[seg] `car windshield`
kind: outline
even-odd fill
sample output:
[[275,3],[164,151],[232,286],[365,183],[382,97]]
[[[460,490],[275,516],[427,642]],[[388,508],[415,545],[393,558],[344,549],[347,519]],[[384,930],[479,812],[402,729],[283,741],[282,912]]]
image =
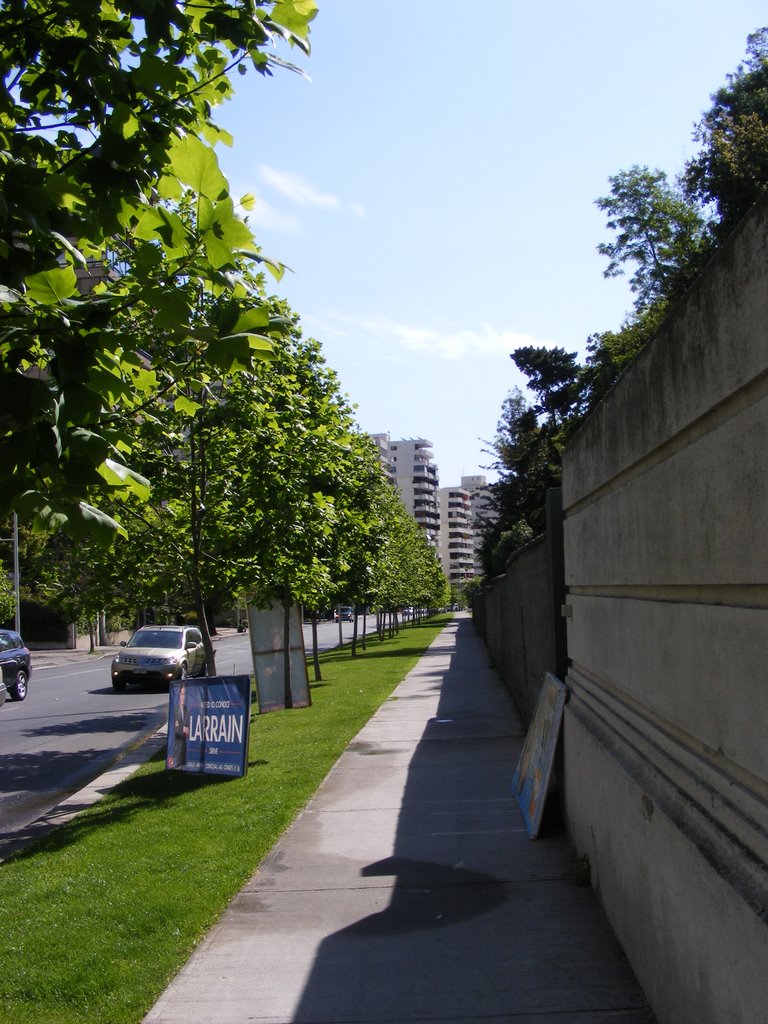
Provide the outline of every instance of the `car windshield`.
[[182,648],[183,633],[180,631],[168,631],[145,629],[137,632],[126,645],[129,647],[153,647],[175,649]]

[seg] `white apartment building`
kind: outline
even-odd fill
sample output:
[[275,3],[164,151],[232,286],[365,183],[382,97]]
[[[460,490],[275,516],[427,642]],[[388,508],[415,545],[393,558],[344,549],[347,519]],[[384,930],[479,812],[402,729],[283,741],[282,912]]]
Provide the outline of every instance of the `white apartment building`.
[[425,438],[391,440],[387,434],[372,435],[380,451],[385,471],[396,487],[405,506],[422,528],[430,544],[437,549],[440,524],[438,497],[438,468],[434,461],[431,442]]
[[485,475],[478,474],[461,477],[461,487],[469,491],[473,526],[473,542],[476,567],[479,575],[481,571],[480,550],[486,525],[496,520],[497,514],[491,503],[491,492]]
[[369,435],[377,449],[382,468],[386,478],[390,484],[395,485],[394,473],[390,459],[389,448],[390,441],[389,434],[385,433],[378,433]]
[[370,435],[378,450],[385,475],[397,489],[404,505],[424,531],[429,542],[435,547],[446,575],[451,583],[460,584],[473,578],[480,569],[479,551],[482,540],[483,524],[496,516],[490,506],[490,492],[485,475],[462,476],[460,486],[439,488],[438,468],[434,461],[432,443],[425,438],[392,440],[387,432]]
[[474,539],[470,490],[462,487],[447,487],[439,489],[440,517],[440,529],[438,550],[443,570],[451,584],[461,584],[473,578],[475,574]]

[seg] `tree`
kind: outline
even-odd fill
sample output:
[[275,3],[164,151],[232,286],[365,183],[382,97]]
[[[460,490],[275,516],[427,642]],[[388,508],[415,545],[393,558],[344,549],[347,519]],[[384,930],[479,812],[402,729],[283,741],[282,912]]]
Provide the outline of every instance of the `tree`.
[[390,484],[384,483],[378,493],[378,504],[382,527],[380,546],[374,553],[370,570],[372,602],[381,610],[392,613],[405,606],[427,607],[444,605],[448,599],[450,588],[435,551],[430,546],[422,529],[406,509],[396,491]]
[[[141,472],[153,484],[150,501],[126,505],[136,522],[125,557],[150,568],[144,599],[163,604],[166,593],[195,610],[213,672],[214,653],[208,632],[208,609],[246,594],[258,604],[299,601],[312,607],[337,584],[332,575],[339,571],[332,538],[350,528],[347,491],[364,482],[360,469],[361,452],[350,406],[340,393],[336,374],[325,365],[318,342],[303,338],[297,320],[284,303],[270,300],[271,359],[233,373],[194,358],[194,351],[176,351],[172,339],[148,339],[158,379],[154,400],[145,404],[141,418],[134,423],[133,451]],[[208,301],[201,309],[202,327],[207,316],[221,314],[216,302]],[[177,371],[180,360],[187,369],[182,378]]]
[[578,412],[582,401],[580,381],[581,368],[578,363],[576,353],[569,353],[560,347],[550,348],[543,346],[522,346],[510,355],[513,361],[528,378],[527,388],[536,396],[538,403],[534,408],[535,415],[544,417],[551,431],[558,431],[568,419]]
[[[582,408],[585,416],[595,408],[623,373],[661,328],[667,312],[667,303],[660,302],[639,313],[628,316],[618,331],[607,331],[590,336],[587,341],[588,356],[581,370]],[[577,427],[580,419],[571,424],[571,432]]]
[[[704,144],[679,181],[672,185],[663,171],[635,165],[610,178],[611,192],[595,201],[608,215],[607,227],[616,234],[613,241],[599,244],[598,251],[609,259],[605,277],[621,275],[631,268],[630,285],[636,296],[634,308],[618,330],[593,334],[587,341],[588,356],[583,366],[562,349],[523,348],[511,356],[526,376],[536,401],[531,407],[519,390],[511,393],[505,401],[492,449],[500,479],[492,488],[498,518],[485,537],[482,553],[485,574],[501,571],[509,553],[544,528],[545,490],[559,483],[563,445],[662,326],[671,305],[695,279],[714,250],[748,208],[768,187],[768,29],[762,28],[748,38],[748,59],[713,97],[713,106],[700,122],[695,138]],[[713,207],[718,217],[709,218],[706,207]]]
[[596,205],[608,214],[607,228],[617,233],[614,241],[598,244],[598,251],[610,260],[604,273],[606,277],[624,275],[627,264],[635,266],[629,285],[636,295],[635,310],[642,311],[661,301],[667,301],[683,292],[699,271],[711,249],[706,220],[695,205],[685,197],[680,187],[670,184],[664,172],[635,165],[609,178],[612,194],[596,199]]
[[5,622],[13,618],[16,606],[14,584],[5,572],[0,572],[0,622]]
[[712,105],[698,124],[694,137],[702,146],[701,151],[686,164],[683,179],[686,195],[692,200],[714,207],[717,217],[713,232],[721,242],[748,210],[768,189],[768,28],[761,28],[747,38],[747,60],[739,66],[736,72],[727,76],[727,84],[712,95]]
[[[212,121],[211,111],[232,92],[231,74],[250,65],[263,75],[285,62],[269,49],[277,38],[307,50],[308,25],[315,12],[314,0],[186,4],[179,0],[106,0],[102,3],[59,0],[8,0],[0,11],[0,169],[3,195],[0,217],[0,515],[14,507],[22,518],[81,534],[97,531],[110,538],[119,524],[91,504],[100,497],[147,490],[126,465],[131,445],[114,422],[114,408],[132,409],[152,384],[130,328],[132,313],[143,310],[183,338],[195,336],[196,284],[221,293],[232,289],[236,259],[247,254],[280,274],[280,268],[259,253],[249,229],[236,215],[227,183],[220,171],[212,145],[229,139]],[[192,228],[157,203],[159,199],[179,199],[185,187],[198,195],[197,218]],[[225,340],[232,332],[215,324],[200,345],[235,364]],[[123,257],[131,257],[126,273],[119,263]]]

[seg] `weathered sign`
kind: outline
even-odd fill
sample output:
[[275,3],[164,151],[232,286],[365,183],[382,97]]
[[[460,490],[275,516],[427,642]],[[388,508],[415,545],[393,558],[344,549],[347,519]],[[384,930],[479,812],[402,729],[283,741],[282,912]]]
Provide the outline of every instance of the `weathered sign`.
[[300,609],[298,605],[293,605],[290,611],[290,627],[288,640],[290,659],[290,668],[288,686],[285,677],[285,635],[284,608],[282,604],[275,604],[267,610],[249,606],[249,626],[259,709],[260,713],[284,709],[308,707],[311,703]]
[[551,673],[546,673],[535,710],[512,782],[513,793],[522,811],[529,838],[535,839],[539,832],[566,696],[566,689],[563,683]]

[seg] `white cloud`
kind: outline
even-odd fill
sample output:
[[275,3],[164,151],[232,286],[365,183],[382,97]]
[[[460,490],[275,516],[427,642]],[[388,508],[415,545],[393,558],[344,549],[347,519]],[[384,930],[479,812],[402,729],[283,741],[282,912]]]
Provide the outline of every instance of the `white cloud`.
[[259,176],[262,181],[286,198],[299,205],[327,209],[340,208],[341,202],[335,195],[320,190],[310,182],[293,172],[278,170],[262,163],[258,169]]
[[329,311],[322,317],[304,317],[305,321],[312,321],[312,330],[322,342],[324,332],[368,343],[391,353],[393,347],[410,352],[423,352],[448,360],[456,360],[473,356],[507,356],[517,348],[525,345],[548,346],[554,343],[532,337],[510,329],[499,329],[487,324],[477,329],[456,330],[407,324],[377,315],[362,317],[351,316],[337,311]]
[[257,198],[254,207],[247,214],[250,225],[285,234],[296,235],[301,232],[301,224],[299,219],[295,214],[282,212],[265,200]]

